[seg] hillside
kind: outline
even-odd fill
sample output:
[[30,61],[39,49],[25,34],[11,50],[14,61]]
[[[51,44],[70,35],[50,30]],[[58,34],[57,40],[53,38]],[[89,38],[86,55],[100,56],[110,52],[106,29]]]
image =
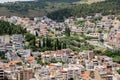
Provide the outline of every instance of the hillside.
[[65,2],[69,3],[79,1],[81,0],[38,0],[38,1],[42,2],[40,1],[47,2]]
[[0,35],[4,35],[8,34],[6,35],[18,34],[22,34],[26,33],[26,29],[21,28],[23,27],[17,26],[15,25],[5,21],[1,21],[0,19]]
[[80,0],[82,1],[74,2],[76,4],[90,4],[98,2],[104,1],[106,0]]
[[40,0],[36,1],[38,0],[34,1],[22,2],[17,2],[13,3],[15,2],[3,3],[5,4],[0,4],[0,16],[7,15],[5,16],[9,16],[14,15],[24,17],[22,16],[30,17],[39,16],[43,16],[47,14],[49,12],[60,9],[65,8],[71,6],[75,6],[71,4],[73,3],[71,2],[81,1],[79,0]]
[[104,15],[111,15],[109,14],[115,15],[119,15],[120,13],[120,0],[106,0],[108,1],[101,2],[90,4],[83,4],[76,6],[72,7],[59,10],[57,10],[48,14],[47,16],[52,19],[58,21],[63,21],[65,17],[66,18],[67,18],[71,16],[81,17],[82,15],[84,17],[88,15],[94,15],[96,13],[102,13]]
[[[0,16],[9,16],[14,15],[22,17],[32,17],[39,16],[37,17],[41,16],[44,16],[53,11],[54,11],[65,8],[72,7],[80,4],[78,3],[81,2],[93,2],[95,1],[96,3],[96,0],[35,0],[35,1],[22,2],[8,3],[0,4]],[[97,0],[97,1],[101,1],[99,0]]]

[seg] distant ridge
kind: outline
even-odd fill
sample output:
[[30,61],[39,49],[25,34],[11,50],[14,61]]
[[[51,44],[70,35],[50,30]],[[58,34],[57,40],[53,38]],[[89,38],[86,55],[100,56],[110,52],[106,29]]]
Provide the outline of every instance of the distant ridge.
[[105,1],[106,0],[81,0],[83,1],[75,2],[77,4],[92,4],[93,3]]
[[[72,7],[80,5],[78,4],[73,4],[75,3],[79,3],[80,1],[84,1],[82,0],[35,0],[35,1],[19,2],[12,3],[0,4],[0,16],[14,16],[27,17],[31,17],[29,18],[34,17],[39,17],[47,15],[48,13],[50,14],[52,12],[57,11],[63,9],[69,8]],[[87,2],[88,1],[89,3],[93,2],[102,1],[104,0],[83,0]],[[105,0],[108,1],[114,2],[116,1],[120,1],[120,0]],[[68,13],[68,15],[65,14],[65,17],[68,16],[72,15]],[[105,6],[108,7],[110,8],[110,4],[109,6]],[[112,3],[111,5],[113,5]],[[86,15],[85,13],[84,15]],[[69,10],[68,11],[69,13]]]
[[21,1],[35,1],[33,0],[0,0],[0,3],[12,2]]
[[101,2],[90,4],[91,5],[87,4],[81,4],[77,6],[72,7],[59,10],[55,11],[52,12],[47,15],[48,17],[54,20],[58,21],[62,21],[66,18],[73,16],[78,17],[82,17],[95,15],[97,13],[101,13],[103,15],[111,15],[109,14],[114,15],[120,15],[120,0],[110,0],[108,1],[109,0]]

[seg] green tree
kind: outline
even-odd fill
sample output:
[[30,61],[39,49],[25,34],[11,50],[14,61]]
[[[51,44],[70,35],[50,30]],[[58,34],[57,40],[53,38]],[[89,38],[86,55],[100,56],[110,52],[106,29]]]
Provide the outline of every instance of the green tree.
[[19,26],[17,26],[11,23],[4,21],[0,20],[0,35],[9,34],[7,35],[18,34],[25,34],[26,33],[26,29],[23,28]]
[[28,42],[32,40],[35,40],[35,36],[29,33],[26,33],[25,36],[26,41],[28,41]]
[[120,69],[116,71],[119,73],[120,75]]
[[71,31],[69,27],[65,27],[65,32],[66,36],[70,36]]

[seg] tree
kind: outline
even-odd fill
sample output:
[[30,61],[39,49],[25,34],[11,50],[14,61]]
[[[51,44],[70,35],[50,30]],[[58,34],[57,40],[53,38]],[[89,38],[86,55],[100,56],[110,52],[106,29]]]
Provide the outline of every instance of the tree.
[[17,26],[11,23],[5,21],[1,21],[0,19],[0,35],[9,34],[7,35],[18,34],[25,34],[26,33],[26,29],[23,28],[19,26]]
[[30,39],[29,46],[35,46],[35,39],[31,40]]
[[[75,6],[62,9],[54,11],[46,15],[48,16],[48,17],[54,20],[59,21],[63,21],[65,16],[65,18],[67,18],[72,16],[81,17],[81,16],[86,17],[86,15],[91,15],[92,16],[96,14],[96,13],[100,13],[104,15],[111,15],[109,14],[114,15],[116,15],[114,14],[119,15],[120,13],[120,3],[119,5],[120,1],[120,0],[105,0],[107,1],[97,3],[89,4],[91,5],[86,4],[82,4]],[[99,17],[98,20],[101,20],[101,17]],[[110,6],[112,7],[109,7]]]
[[100,39],[100,41],[103,45],[104,42],[104,39]]
[[71,31],[69,27],[65,27],[65,32],[66,36],[70,36]]
[[67,43],[63,42],[62,49],[66,49],[66,44]]
[[74,80],[74,78],[70,78],[69,80]]
[[120,69],[116,71],[118,72],[119,75],[120,73]]
[[43,40],[43,47],[46,47],[46,39],[45,38],[41,39]]
[[35,36],[29,33],[26,33],[25,36],[26,41],[28,41],[28,42],[32,40],[35,40]]
[[36,32],[35,33],[35,34],[38,38],[38,33]]
[[120,50],[107,50],[101,53],[103,54],[101,55],[105,55],[109,57],[113,58],[114,63],[115,62],[120,63]]

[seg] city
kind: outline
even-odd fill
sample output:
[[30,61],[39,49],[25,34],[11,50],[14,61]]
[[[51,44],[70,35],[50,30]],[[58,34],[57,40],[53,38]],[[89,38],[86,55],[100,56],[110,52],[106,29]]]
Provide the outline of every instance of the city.
[[0,16],[0,80],[120,80],[120,16],[112,15],[114,14],[105,15],[102,13],[94,13],[96,14],[81,16],[82,17],[75,16],[71,16],[67,18],[64,18],[64,21],[58,21],[51,18],[47,16],[37,17],[22,17],[13,15],[11,16]]

